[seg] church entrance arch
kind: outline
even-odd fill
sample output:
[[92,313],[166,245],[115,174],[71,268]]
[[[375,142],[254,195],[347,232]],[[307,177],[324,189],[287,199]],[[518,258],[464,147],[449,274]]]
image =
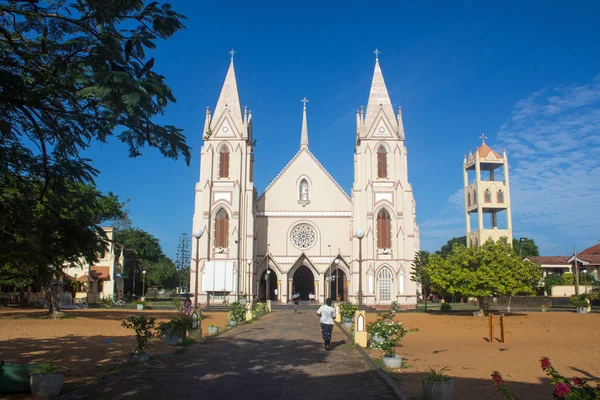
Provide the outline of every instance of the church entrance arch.
[[[277,287],[277,282],[278,278],[276,274],[269,268],[269,290],[268,292],[269,296],[268,300],[276,301],[275,290]],[[267,288],[267,278],[266,280],[267,273],[267,269],[262,273],[259,285],[259,301],[266,301],[267,299],[266,286]]]
[[292,287],[292,294],[300,293],[300,300],[309,300],[309,294],[316,295],[315,291],[314,276],[312,271],[306,266],[302,264],[295,272],[293,276]]
[[341,268],[337,268],[331,272],[331,286],[330,291],[332,300],[336,301],[348,301],[347,290],[347,275]]

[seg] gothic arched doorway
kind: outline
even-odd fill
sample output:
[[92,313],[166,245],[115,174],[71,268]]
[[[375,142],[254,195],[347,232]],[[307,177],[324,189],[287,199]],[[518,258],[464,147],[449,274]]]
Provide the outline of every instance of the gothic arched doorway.
[[293,276],[292,289],[292,294],[300,293],[300,300],[309,300],[309,295],[311,294],[316,295],[315,291],[314,280],[314,276],[311,270],[307,266],[301,265],[295,272]]
[[339,300],[344,301],[348,301],[347,290],[347,277],[343,270],[337,267],[335,270],[331,272],[331,286],[330,291],[332,300],[334,301]]
[[[269,300],[276,301],[275,290],[277,287],[277,275],[269,268],[269,288],[270,286],[269,295]],[[266,275],[267,269],[262,273],[259,285],[259,301],[266,301],[266,295],[265,291],[266,285]]]

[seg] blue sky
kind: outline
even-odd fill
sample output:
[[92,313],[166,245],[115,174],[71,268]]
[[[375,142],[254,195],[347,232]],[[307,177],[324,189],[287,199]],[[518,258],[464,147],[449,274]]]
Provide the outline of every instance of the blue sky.
[[544,255],[568,254],[575,243],[581,249],[600,241],[600,134],[600,31],[597,20],[600,10],[599,2],[519,1],[474,2],[417,1],[387,2],[247,2],[197,2],[173,0],[173,9],[187,16],[186,29],[165,42],[157,43],[155,70],[165,75],[178,101],[158,120],[184,129],[193,153],[191,165],[161,158],[158,152],[148,148],[140,158],[128,159],[126,146],[113,139],[107,144],[96,146],[86,153],[102,173],[96,182],[102,191],[112,191],[129,200],[131,221],[159,238],[166,254],[174,257],[179,234],[191,231],[195,183],[199,177],[199,152],[206,105],[214,109],[229,63],[229,50],[234,47],[237,79],[242,104],[252,109],[256,147],[256,185],[260,194],[299,149],[302,97],[307,96],[310,150],[348,193],[351,189],[356,110],[367,102],[374,64],[373,49],[379,48],[381,65],[394,107],[402,106],[409,161],[409,179],[414,188],[422,249],[434,251],[452,237],[465,234],[462,206],[462,157],[480,143],[479,135],[485,131],[487,143],[497,150],[508,149],[515,237],[526,236],[535,239]]

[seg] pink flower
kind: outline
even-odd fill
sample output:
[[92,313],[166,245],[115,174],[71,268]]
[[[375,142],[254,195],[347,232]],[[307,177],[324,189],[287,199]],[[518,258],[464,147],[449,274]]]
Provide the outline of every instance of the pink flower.
[[504,384],[503,380],[501,376],[498,372],[495,372],[491,375],[494,382],[494,386],[496,386],[496,387],[504,385]]
[[572,381],[574,385],[578,386],[582,386],[584,382],[579,378],[578,377],[574,377]]
[[541,367],[544,371],[545,370],[551,367],[551,364],[549,358],[545,357],[542,357],[540,361],[541,363]]
[[559,382],[554,385],[554,395],[559,398],[564,398],[565,396],[571,392],[570,387],[566,384]]

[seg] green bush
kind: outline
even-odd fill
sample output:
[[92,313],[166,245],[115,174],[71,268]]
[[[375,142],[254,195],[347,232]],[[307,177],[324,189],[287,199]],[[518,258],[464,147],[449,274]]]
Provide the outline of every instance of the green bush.
[[139,317],[131,316],[122,321],[122,327],[134,330],[136,337],[136,341],[138,346],[134,353],[143,353],[149,345],[149,340],[157,335],[155,329],[156,320],[152,317],[148,317],[142,314]]
[[166,334],[173,336],[185,337],[187,331],[191,330],[193,326],[191,318],[186,316],[183,314],[179,314],[171,318],[170,322],[161,322],[158,328],[159,336],[163,336]]
[[340,313],[342,317],[343,320],[348,321],[348,320],[352,321],[353,318],[355,313],[358,309],[358,306],[355,305],[350,302],[342,302],[340,305]]
[[245,321],[245,308],[242,306],[240,302],[233,302],[228,305],[229,311],[229,319],[233,321],[241,322]]
[[261,302],[257,302],[255,309],[255,311],[256,315],[261,316],[265,314],[266,312],[266,304]]
[[575,307],[587,307],[588,305],[586,298],[586,295],[572,295],[569,300],[570,305],[574,306]]
[[573,274],[571,273],[565,273],[561,275],[562,285],[574,285],[575,283],[575,278]]
[[452,309],[452,305],[448,302],[442,302],[440,308],[440,312],[450,312]]
[[367,325],[367,331],[370,336],[378,335],[382,340],[381,342],[371,341],[370,347],[383,350],[386,357],[393,357],[395,353],[395,348],[406,334],[410,332],[417,332],[418,329],[407,330],[402,323],[393,321],[392,317],[394,313],[378,313],[378,320]]

